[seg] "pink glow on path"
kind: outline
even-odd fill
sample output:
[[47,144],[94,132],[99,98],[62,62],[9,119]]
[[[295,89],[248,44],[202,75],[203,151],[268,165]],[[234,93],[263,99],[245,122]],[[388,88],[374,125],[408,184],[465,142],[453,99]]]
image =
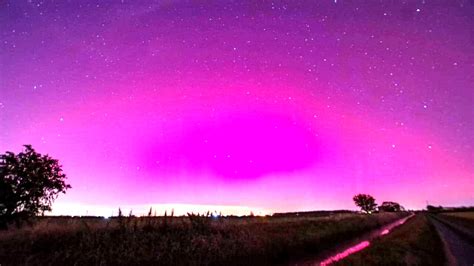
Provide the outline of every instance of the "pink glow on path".
[[341,260],[352,254],[360,251],[366,248],[370,245],[371,241],[377,238],[383,237],[390,233],[393,229],[405,223],[409,219],[416,215],[412,213],[412,214],[382,227],[383,228],[376,229],[368,233],[362,237],[357,241],[355,245],[352,245],[348,248],[344,248],[343,244],[343,251],[336,251],[334,255],[329,256],[321,262],[319,263],[321,266],[325,265],[329,265],[333,263]]
[[341,260],[346,257],[361,250],[366,248],[370,245],[370,241],[364,241],[360,243],[350,248],[349,248],[342,252],[334,256],[327,259],[320,263],[321,266],[324,266],[329,265],[340,260]]

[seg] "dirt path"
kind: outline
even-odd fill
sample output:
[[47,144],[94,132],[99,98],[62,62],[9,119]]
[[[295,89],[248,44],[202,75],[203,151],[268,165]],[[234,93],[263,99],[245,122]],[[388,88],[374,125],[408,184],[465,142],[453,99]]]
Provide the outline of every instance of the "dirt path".
[[438,220],[431,217],[430,219],[433,224],[437,230],[444,243],[447,257],[449,265],[470,266],[474,266],[474,246],[470,243],[462,236],[457,232]]

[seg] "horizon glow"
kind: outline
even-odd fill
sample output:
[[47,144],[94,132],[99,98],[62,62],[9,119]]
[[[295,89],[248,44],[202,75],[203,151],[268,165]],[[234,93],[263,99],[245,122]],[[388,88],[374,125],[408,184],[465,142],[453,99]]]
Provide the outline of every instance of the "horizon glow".
[[0,4],[0,152],[19,152],[24,144],[31,144],[38,152],[49,154],[60,161],[72,187],[65,195],[60,195],[53,208],[55,214],[89,214],[108,215],[122,206],[132,206],[139,212],[153,206],[164,209],[190,207],[190,212],[210,208],[228,213],[263,213],[310,210],[355,209],[351,196],[360,193],[372,194],[378,202],[395,201],[410,209],[433,205],[474,205],[474,119],[473,102],[474,84],[473,5],[468,1],[446,1],[438,4],[413,1],[397,3],[354,1],[175,1],[152,1],[143,5],[132,1],[64,3],[33,1],[7,1]]

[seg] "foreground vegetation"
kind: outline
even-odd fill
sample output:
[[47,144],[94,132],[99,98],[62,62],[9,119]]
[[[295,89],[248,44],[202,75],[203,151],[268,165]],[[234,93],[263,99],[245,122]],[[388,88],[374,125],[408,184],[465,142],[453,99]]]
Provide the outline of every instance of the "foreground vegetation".
[[452,216],[457,217],[474,221],[474,211],[470,212],[451,212],[443,213],[443,215]]
[[469,212],[451,212],[439,213],[434,216],[437,219],[442,222],[453,230],[464,236],[467,239],[474,245],[474,210]]
[[446,220],[463,227],[469,230],[473,233],[474,233],[474,211],[472,212],[451,212],[443,213],[439,214],[439,217]]
[[0,233],[0,261],[2,265],[34,265],[38,264],[65,265],[75,264],[82,265],[121,265],[152,264],[167,265],[268,264],[286,261],[296,256],[312,254],[335,245],[342,240],[347,239],[407,215],[406,213],[384,213],[369,215],[348,213],[321,217],[257,217],[235,218],[215,218],[192,215],[188,217],[153,217],[101,219],[69,218],[43,218],[33,227],[11,230]]
[[374,240],[369,247],[358,253],[356,253],[337,263],[339,265],[445,265],[445,260],[443,246],[440,238],[435,229],[428,219],[426,214],[420,213],[410,219],[402,226],[395,228],[393,232],[384,237]]

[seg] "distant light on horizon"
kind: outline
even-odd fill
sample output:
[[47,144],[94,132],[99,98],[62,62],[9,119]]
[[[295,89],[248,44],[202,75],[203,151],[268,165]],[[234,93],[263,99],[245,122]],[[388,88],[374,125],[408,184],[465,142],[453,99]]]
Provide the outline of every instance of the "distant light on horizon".
[[134,205],[127,205],[115,207],[111,206],[91,205],[81,204],[58,204],[60,203],[54,205],[52,212],[47,212],[46,215],[50,215],[57,216],[61,215],[72,216],[101,216],[106,219],[110,217],[119,215],[118,214],[119,207],[126,217],[131,211],[134,216],[147,216],[151,207],[152,211],[152,215],[161,216],[173,214],[175,216],[185,216],[189,213],[200,214],[205,214],[209,213],[214,217],[218,217],[220,213],[225,216],[231,215],[240,216],[247,216],[252,213],[255,215],[260,216],[271,215],[272,212],[262,209],[243,206],[232,206],[210,205],[188,204],[156,204]]

